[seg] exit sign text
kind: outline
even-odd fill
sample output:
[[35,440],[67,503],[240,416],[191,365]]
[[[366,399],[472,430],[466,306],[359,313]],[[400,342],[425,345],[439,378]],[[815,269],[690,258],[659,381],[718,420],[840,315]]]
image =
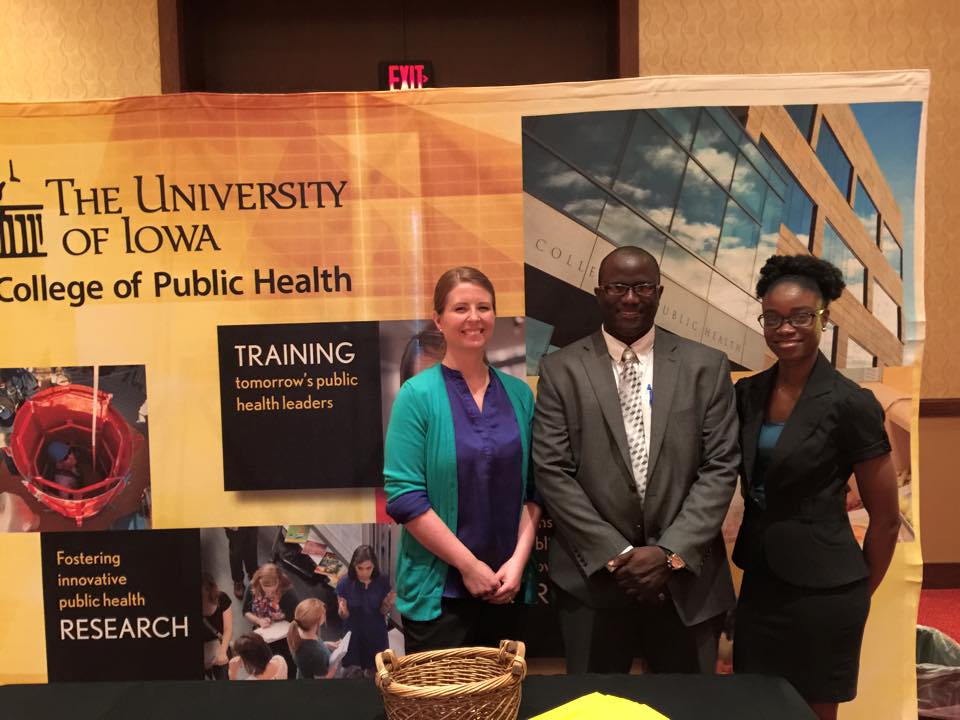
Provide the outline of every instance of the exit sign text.
[[414,62],[379,62],[380,89],[391,91],[421,89],[434,86],[432,62],[424,61]]

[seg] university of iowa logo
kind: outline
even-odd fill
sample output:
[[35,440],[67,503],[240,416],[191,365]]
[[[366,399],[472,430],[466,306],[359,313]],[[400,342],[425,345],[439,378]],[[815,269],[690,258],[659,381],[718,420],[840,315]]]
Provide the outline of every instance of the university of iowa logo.
[[0,260],[11,258],[29,258],[44,257],[48,254],[43,250],[42,205],[13,205],[3,204],[4,191],[10,189],[9,184],[21,182],[14,172],[13,161],[9,159],[9,169],[8,178],[0,180]]

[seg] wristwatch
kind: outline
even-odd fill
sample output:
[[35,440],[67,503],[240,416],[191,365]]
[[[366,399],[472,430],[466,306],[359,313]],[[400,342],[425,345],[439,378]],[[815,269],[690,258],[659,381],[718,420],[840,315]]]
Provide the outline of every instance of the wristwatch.
[[666,562],[667,566],[671,571],[675,571],[683,569],[686,567],[685,561],[676,553],[662,547],[660,549],[663,551],[666,557]]

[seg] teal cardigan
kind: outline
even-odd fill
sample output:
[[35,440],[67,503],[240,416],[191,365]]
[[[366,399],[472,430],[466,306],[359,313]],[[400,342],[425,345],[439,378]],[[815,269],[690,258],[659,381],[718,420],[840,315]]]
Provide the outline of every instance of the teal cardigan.
[[[386,436],[384,475],[388,503],[410,491],[426,491],[432,508],[450,530],[456,534],[458,515],[458,485],[454,425],[447,390],[439,363],[407,380],[401,387],[393,406]],[[418,621],[432,620],[440,615],[442,595],[449,566],[424,547],[404,528],[401,534],[395,583],[397,595],[396,606],[403,615]],[[530,440],[534,403],[533,394],[526,382],[494,369],[512,404],[520,432],[522,452],[521,512],[531,476],[529,469]],[[532,554],[524,574],[525,602],[532,603],[536,595],[535,568]]]

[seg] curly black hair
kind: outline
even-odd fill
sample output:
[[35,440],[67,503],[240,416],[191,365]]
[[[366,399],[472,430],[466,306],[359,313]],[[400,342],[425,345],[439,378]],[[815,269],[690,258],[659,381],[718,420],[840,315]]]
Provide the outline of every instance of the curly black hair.
[[762,267],[756,289],[757,297],[761,298],[775,286],[784,281],[791,281],[818,294],[823,299],[825,308],[832,300],[839,298],[846,284],[839,268],[827,261],[811,255],[776,255],[770,257]]

